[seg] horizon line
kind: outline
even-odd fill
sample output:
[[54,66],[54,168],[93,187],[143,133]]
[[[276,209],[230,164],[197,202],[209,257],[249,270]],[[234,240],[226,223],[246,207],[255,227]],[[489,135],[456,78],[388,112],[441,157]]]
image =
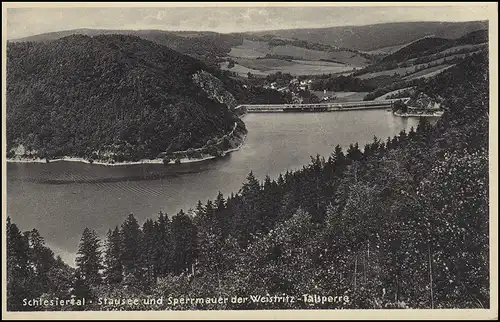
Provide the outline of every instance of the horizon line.
[[[21,40],[27,38],[48,34],[62,32],[68,32],[82,30],[92,30],[97,31],[101,30],[110,31],[150,31],[173,32],[173,33],[180,32],[187,32],[210,33],[229,35],[234,34],[245,34],[282,31],[305,30],[313,30],[337,28],[362,27],[389,24],[419,23],[457,23],[455,24],[463,23],[484,22],[489,23],[489,18],[484,20],[471,20],[461,21],[439,20],[428,21],[422,20],[401,21],[391,22],[385,22],[362,25],[341,25],[335,26],[294,28],[272,29],[268,29],[245,31],[240,31],[226,32],[207,30],[198,30],[190,29],[180,30],[168,29],[146,28],[142,29],[124,28],[105,28],[85,27],[69,29],[64,29],[45,32],[17,38],[8,38],[5,40]],[[485,27],[489,29],[489,24]]]

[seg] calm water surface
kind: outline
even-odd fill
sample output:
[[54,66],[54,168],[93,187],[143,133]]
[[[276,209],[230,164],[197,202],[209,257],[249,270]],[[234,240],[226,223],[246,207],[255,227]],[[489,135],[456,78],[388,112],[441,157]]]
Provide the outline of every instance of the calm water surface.
[[248,114],[243,118],[248,130],[247,139],[241,149],[220,160],[213,160],[200,163],[165,167],[161,165],[139,165],[111,167],[70,162],[56,162],[48,164],[33,164],[11,163],[7,164],[7,213],[22,230],[37,228],[53,250],[69,263],[73,261],[83,229],[87,227],[94,229],[103,237],[107,230],[121,224],[129,213],[133,213],[141,224],[148,218],[156,218],[158,212],[162,211],[172,215],[181,209],[186,210],[194,206],[198,200],[214,199],[219,191],[226,195],[238,191],[251,169],[260,180],[267,174],[274,178],[287,170],[297,169],[306,164],[318,153],[326,158],[338,143],[346,149],[350,143],[358,142],[362,148],[365,143],[372,141],[374,135],[385,140],[389,136],[393,136],[402,130],[417,126],[419,118],[399,118],[384,110],[364,110],[324,113],[291,113]]

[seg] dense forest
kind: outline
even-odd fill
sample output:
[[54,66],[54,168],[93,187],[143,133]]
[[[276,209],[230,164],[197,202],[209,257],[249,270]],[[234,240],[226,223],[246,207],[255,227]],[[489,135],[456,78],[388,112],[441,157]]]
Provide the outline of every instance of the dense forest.
[[199,61],[158,44],[135,36],[113,35],[101,35],[92,37],[81,35],[73,35],[52,41],[9,43],[7,51],[7,152],[13,157],[12,149],[22,145],[25,150],[25,157],[55,158],[61,156],[69,156],[116,161],[134,161],[144,158],[156,158],[160,152],[183,150],[202,147],[209,139],[220,137],[233,129],[235,122],[244,125],[225,104],[210,98],[211,94],[203,90],[201,85],[194,82],[192,75],[202,70],[217,73]]
[[[417,128],[390,138],[375,138],[363,148],[353,142],[346,151],[338,145],[329,157],[311,157],[311,162],[300,170],[284,173],[275,179],[267,177],[261,182],[251,172],[240,190],[226,197],[219,193],[216,199],[198,203],[192,210],[180,212],[172,216],[162,214],[141,224],[130,213],[121,226],[110,229],[105,240],[100,240],[95,232],[85,228],[81,239],[75,269],[68,267],[47,248],[36,230],[23,234],[9,219],[7,226],[8,310],[42,309],[21,305],[24,298],[126,298],[141,298],[139,305],[119,304],[98,305],[96,301],[79,309],[92,310],[208,309],[345,308],[490,308],[489,275],[488,119],[489,103],[488,53],[476,54],[419,86],[428,96],[442,98],[447,112],[433,126],[423,117]],[[279,296],[297,296],[295,303],[250,301],[239,303],[170,305],[166,302],[146,304],[141,299],[179,297]],[[312,304],[301,296],[314,294],[340,296],[344,299],[341,303]]]
[[457,39],[448,39],[432,37],[423,38],[412,43],[389,55],[383,59],[383,62],[388,62],[392,61],[397,62],[402,62],[414,58],[431,55],[452,47],[471,44],[479,44],[488,42],[488,30],[484,29],[471,32]]
[[[289,92],[280,92],[274,89],[263,87],[263,79],[257,78],[242,79],[237,77],[233,78],[228,70],[218,70],[216,74],[219,79],[224,83],[224,88],[233,95],[239,104],[273,104],[288,103],[292,102],[292,94]],[[268,82],[276,81],[275,75],[281,76],[284,75],[292,76],[289,74],[283,74],[280,72],[272,74],[265,78],[264,80]]]
[[181,53],[194,57],[203,61],[210,66],[215,66],[218,58],[226,55],[231,51],[231,47],[239,45],[243,42],[242,36],[237,34],[232,35],[207,32],[178,32],[159,30],[119,30],[85,29],[70,30],[46,33],[14,40],[9,42],[42,42],[55,40],[75,34],[80,35],[94,36],[101,35],[124,35],[135,36],[158,43]]
[[357,26],[344,26],[321,28],[306,28],[251,32],[245,33],[245,35],[275,37],[298,40],[302,40],[312,43],[318,43],[343,48],[348,48],[361,51],[369,51],[392,46],[403,45],[427,36],[433,35],[434,37],[456,39],[476,30],[484,29],[488,27],[488,21],[472,21],[468,22],[396,22]]
[[325,89],[331,91],[344,91],[349,92],[353,91],[364,92],[369,92],[374,90],[379,86],[377,80],[369,79],[365,80],[355,77],[351,75],[343,76],[324,75],[315,79],[311,85],[312,90],[323,90]]

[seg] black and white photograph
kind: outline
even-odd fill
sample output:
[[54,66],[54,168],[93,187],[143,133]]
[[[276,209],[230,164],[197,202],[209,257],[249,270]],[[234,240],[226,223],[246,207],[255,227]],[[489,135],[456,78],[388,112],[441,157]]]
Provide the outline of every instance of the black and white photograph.
[[2,3],[2,170],[2,315],[9,318],[81,317],[160,318],[321,318],[391,319],[395,317],[468,319],[475,318],[498,319],[497,216],[497,41],[497,3],[201,3],[89,3],[12,3]]

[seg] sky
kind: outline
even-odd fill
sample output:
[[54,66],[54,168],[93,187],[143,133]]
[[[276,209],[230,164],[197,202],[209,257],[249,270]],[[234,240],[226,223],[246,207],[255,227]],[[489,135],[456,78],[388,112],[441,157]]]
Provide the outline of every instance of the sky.
[[[174,7],[159,7],[162,3],[153,3],[151,7],[138,3],[122,3],[120,7],[109,7],[117,4],[99,4],[108,7],[75,7],[76,5],[54,3],[48,7],[32,8],[38,4],[31,3],[31,7],[7,8],[7,39],[14,39],[48,32],[83,28],[106,29],[143,29],[213,31],[221,33],[299,28],[312,28],[354,25],[364,25],[388,22],[415,21],[461,21],[486,20],[491,13],[491,6],[471,3],[434,6],[382,6],[370,7],[351,4],[351,7],[332,5],[325,7],[325,2],[319,7],[304,6],[288,7],[272,7],[255,4],[251,7],[216,7],[216,3],[208,4],[213,7],[200,7],[199,3],[197,7],[178,7],[187,5],[179,3]],[[95,5],[90,3],[82,3],[86,6]],[[234,3],[230,6],[245,4]]]

